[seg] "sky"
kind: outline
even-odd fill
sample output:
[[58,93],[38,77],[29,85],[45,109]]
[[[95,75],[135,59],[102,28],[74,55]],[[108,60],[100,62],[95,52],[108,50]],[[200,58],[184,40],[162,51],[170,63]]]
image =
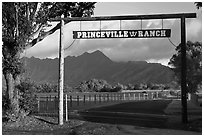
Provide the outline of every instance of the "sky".
[[[153,63],[160,63],[164,65],[168,65],[169,59],[176,53],[174,45],[178,45],[180,42],[180,20],[174,19],[163,20],[163,27],[162,24],[162,20],[158,19],[159,20],[142,20],[142,29],[159,29],[164,28],[171,29],[171,38],[156,38],[141,39],[135,38],[127,39],[123,38],[117,39],[73,39],[73,31],[105,30],[127,30],[125,29],[136,30],[141,29],[141,21],[136,20],[128,21],[101,21],[101,27],[100,25],[100,21],[92,22],[72,22],[64,26],[64,37],[63,41],[65,50],[65,56],[78,56],[86,52],[90,53],[99,50],[103,52],[109,58],[114,61],[120,62],[133,61],[145,61]],[[94,16],[109,16],[132,15],[161,14],[182,13],[197,13],[197,18],[189,19],[186,20],[186,26],[187,40],[196,41],[202,41],[202,10],[197,10],[193,2],[98,2],[95,6],[94,12]],[[58,57],[59,37],[59,31],[56,32],[26,51],[23,56],[31,57],[33,56],[39,58],[54,58]],[[70,48],[66,49],[72,42],[73,44]]]

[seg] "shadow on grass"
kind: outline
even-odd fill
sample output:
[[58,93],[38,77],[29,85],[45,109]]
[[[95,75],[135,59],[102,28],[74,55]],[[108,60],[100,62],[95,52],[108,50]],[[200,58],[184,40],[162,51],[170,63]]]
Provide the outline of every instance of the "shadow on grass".
[[[176,116],[179,117],[179,121],[178,119],[170,118],[170,116],[166,115],[164,111],[168,105],[172,101],[170,100],[151,100],[151,101],[129,102],[114,105],[95,108],[89,109],[82,111],[79,112],[79,116],[75,118],[79,119],[92,122],[111,124],[122,125],[140,126],[145,127],[152,128],[173,129],[180,130],[195,131],[200,132],[201,128],[196,126],[200,126],[199,124],[195,124],[194,121],[189,121],[189,123],[187,124],[182,124],[180,118],[180,116]],[[117,113],[117,112],[121,112],[122,113]],[[170,120],[171,122],[168,121]]]
[[57,122],[53,122],[49,120],[45,120],[47,119],[41,117],[35,116],[35,118],[43,122],[54,125],[58,125],[58,123]]

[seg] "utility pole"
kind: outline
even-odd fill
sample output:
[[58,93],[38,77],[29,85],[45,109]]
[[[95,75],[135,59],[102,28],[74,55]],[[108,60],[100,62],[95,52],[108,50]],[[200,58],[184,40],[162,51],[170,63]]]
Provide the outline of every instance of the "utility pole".
[[63,32],[64,20],[60,20],[61,25],[60,30],[59,48],[59,81],[57,82],[59,82],[58,86],[59,84],[58,88],[59,88],[58,94],[59,106],[58,123],[59,125],[63,125],[63,95],[64,79],[64,46],[63,39],[64,35],[63,37]]
[[181,95],[182,111],[182,121],[183,123],[187,123],[188,122],[187,109],[187,95],[186,74],[186,30],[185,21],[185,17],[181,17]]

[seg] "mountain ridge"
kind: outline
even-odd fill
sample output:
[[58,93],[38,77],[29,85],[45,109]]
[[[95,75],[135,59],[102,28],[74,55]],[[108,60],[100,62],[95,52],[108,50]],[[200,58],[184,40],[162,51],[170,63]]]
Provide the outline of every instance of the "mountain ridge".
[[[173,79],[173,71],[168,67],[162,65],[158,63],[148,63],[145,61],[141,61],[117,62],[113,61],[102,53],[101,51],[97,50],[97,51],[90,53],[85,52],[85,53],[77,57],[73,56],[67,56],[64,61],[65,65],[64,64],[65,69],[64,70],[65,84],[72,86],[78,85],[81,81],[93,79],[93,78],[106,80],[108,83],[115,84],[119,83],[123,84],[127,84],[129,83],[133,84],[138,83],[152,83],[163,84],[170,83]],[[25,57],[23,59],[26,63],[26,75],[30,77],[33,80],[37,82],[44,82],[57,83],[58,79],[59,70],[58,72],[59,65],[58,64],[59,62],[57,58],[53,59],[40,59],[33,57],[29,58]]]

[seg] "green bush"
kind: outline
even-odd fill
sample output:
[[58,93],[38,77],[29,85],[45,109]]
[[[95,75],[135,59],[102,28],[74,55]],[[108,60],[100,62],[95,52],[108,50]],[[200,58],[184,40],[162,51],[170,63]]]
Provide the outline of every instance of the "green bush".
[[37,103],[37,101],[34,93],[36,93],[35,83],[29,80],[30,79],[26,79],[22,81],[21,82],[16,88],[19,90],[19,105],[20,109],[26,111],[24,112],[29,113],[33,112]]

